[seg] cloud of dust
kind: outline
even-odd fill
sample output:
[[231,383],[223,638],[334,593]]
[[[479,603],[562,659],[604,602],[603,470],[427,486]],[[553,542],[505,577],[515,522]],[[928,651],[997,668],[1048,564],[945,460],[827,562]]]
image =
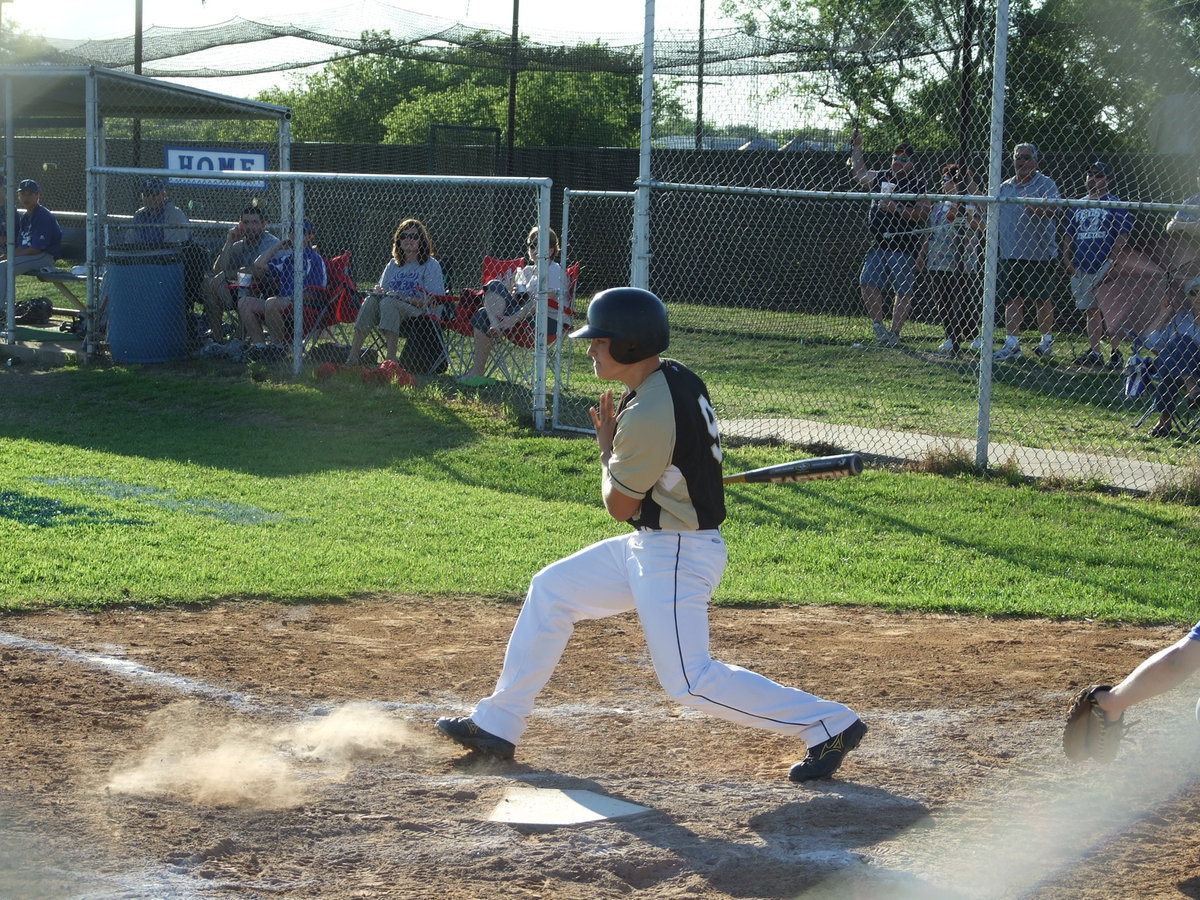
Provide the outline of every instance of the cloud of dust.
[[360,702],[343,705],[326,716],[305,721],[282,730],[279,739],[295,748],[295,752],[303,758],[324,760],[335,763],[347,763],[376,757],[398,747],[409,746],[412,742],[412,734],[408,725],[392,716],[375,704]]
[[374,759],[407,745],[410,729],[373,703],[350,703],[326,715],[278,728],[246,722],[200,701],[190,700],[168,706],[149,717],[146,730],[156,737],[140,759],[114,770],[107,787],[113,793],[146,796],[173,796],[198,805],[269,809],[287,808],[303,803],[313,788],[346,777],[352,763]]

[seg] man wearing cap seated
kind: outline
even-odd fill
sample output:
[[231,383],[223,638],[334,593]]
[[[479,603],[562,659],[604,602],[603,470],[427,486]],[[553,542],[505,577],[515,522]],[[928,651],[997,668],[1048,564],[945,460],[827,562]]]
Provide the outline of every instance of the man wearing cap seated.
[[[40,204],[40,188],[37,182],[31,179],[25,179],[19,183],[17,193],[18,205],[26,210],[17,218],[15,225],[13,267],[16,274],[25,274],[54,266],[55,261],[61,253],[62,233],[54,215]],[[7,306],[7,268],[9,261],[3,260],[4,246],[0,244],[0,305]]]
[[191,239],[192,233],[188,216],[167,198],[165,182],[156,177],[143,178],[140,187],[143,206],[134,213],[132,242],[141,245],[181,244]]
[[[291,235],[293,230],[289,224],[286,232],[288,237],[268,249],[257,258],[253,265],[254,277],[263,287],[262,293],[268,297],[245,296],[239,299],[238,308],[246,338],[252,345],[263,346],[265,338],[263,326],[264,322],[274,344],[282,346],[290,344],[290,329],[284,320],[285,312],[292,307],[294,288],[294,267]],[[313,225],[306,219],[303,223],[304,245],[302,260],[304,297],[305,302],[316,301],[313,289],[324,288],[328,281],[324,260],[314,246]]]

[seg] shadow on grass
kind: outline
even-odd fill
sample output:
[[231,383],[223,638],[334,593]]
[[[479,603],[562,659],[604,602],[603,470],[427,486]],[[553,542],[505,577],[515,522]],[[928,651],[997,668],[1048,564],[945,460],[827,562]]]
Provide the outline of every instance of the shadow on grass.
[[8,439],[24,439],[154,460],[171,460],[265,477],[281,477],[333,470],[376,469],[473,442],[478,436],[469,412],[394,386],[370,386],[348,379],[318,385],[304,376],[294,382],[254,381],[240,369],[236,374],[205,372],[183,365],[174,367],[60,369],[43,373],[14,375],[0,394],[0,428]]

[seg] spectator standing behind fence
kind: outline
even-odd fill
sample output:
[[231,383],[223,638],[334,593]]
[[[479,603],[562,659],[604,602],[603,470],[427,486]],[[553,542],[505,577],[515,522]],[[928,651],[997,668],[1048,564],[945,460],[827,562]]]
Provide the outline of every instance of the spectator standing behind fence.
[[[1071,291],[1077,309],[1085,311],[1089,350],[1073,360],[1077,365],[1099,366],[1105,363],[1101,350],[1104,323],[1095,292],[1112,271],[1114,257],[1124,248],[1133,225],[1133,214],[1126,209],[1077,207],[1069,210],[1066,218],[1062,246],[1063,263],[1071,279]],[[1089,165],[1085,175],[1086,199],[1116,202],[1117,197],[1109,191],[1110,168],[1104,163],[1097,161]],[[1119,349],[1120,336],[1112,335],[1108,364],[1110,368],[1121,368],[1123,362]]]
[[[1023,327],[1025,302],[1034,301],[1041,338],[1033,353],[1046,358],[1052,353],[1054,317],[1053,301],[1058,284],[1058,210],[1054,207],[1001,202],[999,206],[999,263],[997,300],[1004,303],[1006,336],[1004,344],[993,356],[997,362],[1021,357],[1020,333]],[[1016,144],[1013,153],[1015,175],[1001,184],[997,198],[1025,198],[1060,199],[1061,195],[1054,181],[1039,171],[1039,153],[1032,143]]]
[[[1195,260],[1200,250],[1200,193],[1196,193],[1184,200],[1183,204],[1188,208],[1177,212],[1167,223],[1165,230],[1175,241],[1168,258],[1168,267],[1172,275],[1183,274],[1187,277],[1195,276]],[[1200,168],[1196,174],[1196,184],[1200,188]],[[1182,265],[1183,273],[1177,271]]]
[[[935,299],[946,338],[935,352],[944,356],[954,355],[977,335],[979,318],[976,308],[980,247],[980,234],[984,226],[984,219],[974,204],[950,200],[933,203],[930,213],[929,224],[917,261],[917,270],[925,272],[930,292]],[[946,194],[976,193],[972,172],[964,172],[954,163],[942,167],[942,192]]]
[[1157,438],[1171,435],[1174,410],[1180,390],[1186,391],[1188,405],[1194,410],[1200,406],[1200,391],[1197,386],[1200,375],[1200,277],[1189,282],[1184,291],[1185,300],[1181,306],[1173,292],[1168,293],[1150,327],[1150,332],[1144,339],[1145,346],[1157,353],[1152,368],[1159,380],[1154,392],[1153,403],[1155,411],[1159,412],[1159,419],[1149,433]]
[[135,212],[133,220],[132,243],[143,245],[181,244],[192,239],[191,223],[187,215],[167,198],[165,182],[155,177],[149,177],[142,180],[140,187],[143,206]]
[[[538,244],[538,227],[533,227],[527,237],[527,256],[532,262],[514,273],[511,285],[495,279],[484,286],[482,306],[471,319],[474,331],[474,357],[472,369],[459,379],[459,383],[468,386],[483,386],[494,381],[485,375],[493,341],[535,313],[538,284],[537,250]],[[556,302],[569,294],[567,280],[561,265],[553,259],[560,253],[559,237],[554,230],[549,229],[549,252],[551,259],[547,274],[548,300]],[[547,321],[547,334],[558,332],[558,320],[551,316]]]
[[[266,300],[254,295],[239,298],[238,308],[243,328],[250,343],[260,349],[264,346],[264,321],[274,344],[282,346],[290,345],[290,330],[284,322],[284,313],[292,307],[294,288],[294,270],[292,240],[288,238],[279,242],[261,254],[253,265],[254,276],[263,287],[261,292],[268,296]],[[303,227],[304,240],[302,271],[303,298],[306,302],[317,300],[313,289],[323,289],[328,281],[324,261],[314,246],[315,237],[312,224],[304,219]],[[287,234],[293,230],[288,226]]]
[[401,222],[394,233],[391,259],[386,264],[374,292],[368,294],[359,311],[347,360],[347,365],[357,365],[363,343],[371,328],[378,327],[385,337],[387,360],[396,361],[398,340],[402,323],[406,320],[423,316],[434,306],[440,305],[445,289],[443,270],[434,255],[433,244],[425,227],[420,221],[410,218]]
[[[15,230],[13,269],[16,274],[23,274],[54,266],[55,261],[61,253],[62,233],[55,216],[40,203],[40,188],[37,182],[26,178],[19,183],[17,193],[18,205],[25,210],[16,219]],[[0,245],[0,305],[7,305],[7,270],[9,262],[3,259],[5,248]]]
[[[860,288],[876,339],[880,345],[890,347],[898,346],[900,333],[911,309],[916,277],[916,258],[920,249],[931,206],[928,200],[892,200],[890,194],[926,194],[926,187],[915,174],[915,153],[910,144],[900,144],[894,150],[890,168],[885,170],[868,170],[863,159],[861,133],[855,128],[851,140],[851,164],[854,178],[873,193],[881,194],[880,199],[872,202],[869,213],[869,226],[875,245],[867,253],[860,275]],[[883,325],[883,291],[890,286],[894,294],[891,329]]]
[[227,231],[224,243],[212,266],[212,274],[204,281],[204,299],[206,316],[212,340],[223,342],[222,323],[224,311],[236,308],[238,297],[258,292],[262,288],[254,283],[253,264],[257,258],[280,242],[280,238],[266,230],[267,223],[261,208],[251,204],[242,210],[238,222]]

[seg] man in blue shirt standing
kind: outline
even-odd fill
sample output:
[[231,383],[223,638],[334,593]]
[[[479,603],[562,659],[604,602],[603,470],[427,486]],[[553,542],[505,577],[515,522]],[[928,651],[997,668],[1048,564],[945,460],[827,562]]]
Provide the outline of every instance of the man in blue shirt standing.
[[[14,259],[12,264],[16,274],[25,274],[54,266],[56,260],[61,253],[62,233],[57,221],[51,212],[40,204],[40,188],[36,181],[27,178],[18,184],[18,204],[26,210],[16,220]],[[4,260],[0,262],[0,304],[7,304],[8,266],[10,261]],[[0,255],[4,252],[0,246]]]
[[[1124,246],[1133,225],[1133,215],[1125,209],[1075,207],[1069,211],[1063,238],[1062,255],[1064,265],[1071,278],[1071,291],[1077,309],[1085,311],[1090,349],[1073,361],[1078,365],[1097,366],[1105,363],[1100,349],[1104,320],[1094,291],[1112,272],[1113,258]],[[1109,192],[1110,169],[1105,163],[1097,161],[1089,166],[1085,176],[1087,192],[1085,199],[1117,202],[1117,197]],[[1120,337],[1114,334],[1111,338],[1112,348],[1108,363],[1111,368],[1120,368],[1123,360],[1118,349]]]

